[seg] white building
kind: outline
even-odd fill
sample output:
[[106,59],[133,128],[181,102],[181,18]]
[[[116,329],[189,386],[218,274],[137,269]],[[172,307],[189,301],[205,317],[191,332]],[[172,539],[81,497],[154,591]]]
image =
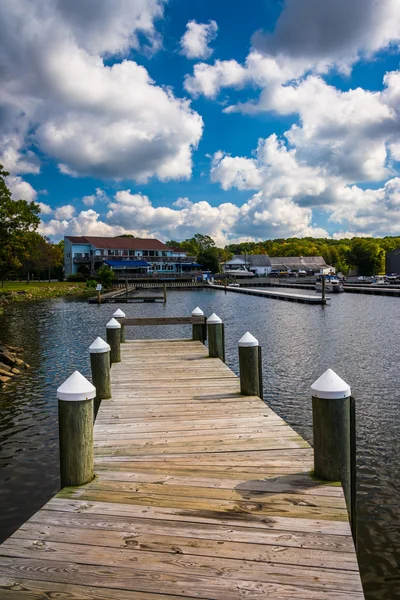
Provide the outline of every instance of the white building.
[[272,272],[293,272],[304,271],[308,274],[324,274],[335,273],[335,268],[326,264],[322,256],[308,257],[271,257],[267,255],[255,255],[245,254],[243,255],[236,255],[224,264],[224,272],[228,272],[233,273],[237,270],[248,270],[255,274],[262,276],[268,275]]

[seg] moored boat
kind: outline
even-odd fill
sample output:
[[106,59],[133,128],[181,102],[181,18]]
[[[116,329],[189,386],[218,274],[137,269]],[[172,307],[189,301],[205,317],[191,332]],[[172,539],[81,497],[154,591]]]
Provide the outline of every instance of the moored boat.
[[[338,277],[330,275],[326,275],[325,278],[325,291],[331,293],[339,293],[344,292],[343,284]],[[322,280],[317,282],[315,288],[317,292],[322,292]]]

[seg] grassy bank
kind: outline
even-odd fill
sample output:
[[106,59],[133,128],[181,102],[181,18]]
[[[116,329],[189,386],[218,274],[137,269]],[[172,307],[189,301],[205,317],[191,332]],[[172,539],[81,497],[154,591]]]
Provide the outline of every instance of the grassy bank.
[[[48,299],[73,295],[81,295],[87,293],[87,289],[84,283],[66,282],[32,282],[28,284],[25,282],[6,282],[2,288],[0,284],[0,304],[7,304],[11,302],[20,302],[33,300]],[[93,295],[93,291],[88,293]]]

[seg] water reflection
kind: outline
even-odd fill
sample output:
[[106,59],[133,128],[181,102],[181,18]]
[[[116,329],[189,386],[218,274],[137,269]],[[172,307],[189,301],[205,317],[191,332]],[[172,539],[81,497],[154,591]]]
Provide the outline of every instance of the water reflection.
[[[359,557],[367,600],[381,600],[395,597],[400,587],[398,568],[400,561],[399,540],[400,488],[396,473],[399,462],[400,422],[399,416],[400,348],[398,342],[400,331],[399,302],[397,298],[343,294],[332,297],[331,306],[319,307],[281,302],[275,300],[209,290],[169,291],[167,304],[126,304],[121,306],[128,316],[187,316],[197,304],[208,314],[215,311],[226,323],[226,352],[228,365],[238,372],[237,340],[248,330],[258,338],[263,347],[264,399],[307,439],[312,441],[312,420],[309,386],[326,368],[331,367],[350,384],[357,399],[358,441]],[[56,387],[77,368],[86,376],[90,376],[88,346],[98,335],[105,336],[105,324],[118,305],[89,305],[85,302],[59,299],[54,301],[12,305],[0,320],[0,339],[6,343],[26,348],[24,358],[33,367],[0,395],[0,535],[3,540],[45,503],[58,489],[58,444]],[[127,328],[127,339],[153,337],[164,338],[190,335],[190,327]]]

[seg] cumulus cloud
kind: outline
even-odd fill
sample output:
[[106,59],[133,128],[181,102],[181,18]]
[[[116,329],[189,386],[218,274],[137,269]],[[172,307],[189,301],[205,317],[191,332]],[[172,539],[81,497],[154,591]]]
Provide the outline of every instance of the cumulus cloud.
[[324,71],[333,65],[345,71],[361,57],[370,57],[379,50],[387,47],[391,44],[398,46],[400,39],[400,13],[397,0],[340,0],[324,2],[317,0],[286,0],[283,10],[272,33],[257,32],[253,37],[253,45],[265,54],[275,56],[279,55],[309,61],[317,70]]
[[[313,209],[326,214],[327,221],[344,227],[343,233],[385,235],[398,232],[400,226],[397,173],[400,156],[400,70],[385,73],[380,91],[372,91],[360,88],[340,90],[323,78],[332,68],[348,73],[359,58],[372,59],[375,53],[384,48],[399,52],[400,28],[400,13],[395,1],[356,0],[351,6],[341,0],[330,2],[286,0],[274,31],[267,34],[258,32],[252,39],[253,45],[243,64],[233,60],[217,60],[212,64],[201,62],[194,66],[193,73],[185,78],[184,86],[191,95],[216,99],[222,90],[229,95],[229,89],[241,90],[241,101],[233,103],[224,96],[224,112],[251,115],[263,113],[293,118],[293,125],[281,135],[260,140],[252,156],[231,156],[221,151],[214,155],[211,168],[211,179],[225,189],[253,190],[256,194],[245,204],[249,206],[260,205],[254,212],[254,233],[258,234],[257,223],[265,223],[270,232],[279,217],[284,224],[287,214],[293,214],[292,226],[287,224],[284,235],[315,230],[313,224]],[[247,88],[252,88],[246,100]]]
[[214,20],[210,20],[209,23],[199,23],[194,20],[187,22],[186,29],[187,29],[181,40],[181,53],[189,59],[206,59],[210,57],[213,51],[208,45],[216,36],[218,28],[217,24]]
[[[81,2],[66,0],[40,0],[36,2],[4,0],[0,5],[0,75],[2,79],[0,94],[0,125],[9,137],[14,130],[23,144],[34,144],[59,163],[60,172],[70,175],[88,175],[106,178],[127,178],[145,181],[154,175],[162,180],[188,178],[192,168],[192,153],[202,134],[203,121],[187,100],[176,98],[171,90],[156,85],[144,67],[124,57],[132,48],[140,49],[143,38],[151,48],[158,44],[154,20],[162,16],[164,0],[120,0],[110,3],[106,0]],[[112,54],[124,59],[109,66],[103,61]]]
[[85,204],[85,206],[93,207],[97,202],[101,202],[106,200],[107,199],[107,195],[104,190],[100,189],[101,188],[96,188],[95,193],[90,195],[84,196],[82,199],[83,204]]
[[42,202],[39,202],[40,212],[41,216],[45,216],[50,215],[53,213],[53,210],[49,205]]
[[63,220],[71,219],[75,212],[75,208],[71,205],[64,205],[54,210],[54,216],[56,219]]
[[11,175],[6,178],[6,184],[11,192],[11,195],[14,200],[22,199],[28,201],[35,201],[37,197],[37,193],[35,189],[27,182],[23,180],[20,176],[11,176]]

